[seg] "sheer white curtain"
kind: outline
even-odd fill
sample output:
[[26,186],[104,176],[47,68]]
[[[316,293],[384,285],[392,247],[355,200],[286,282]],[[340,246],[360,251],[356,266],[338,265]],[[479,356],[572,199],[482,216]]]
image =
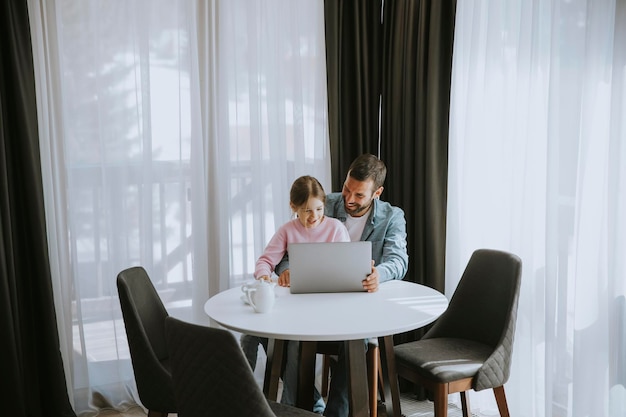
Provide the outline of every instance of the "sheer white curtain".
[[[626,3],[622,1],[515,1],[507,2],[461,1],[457,3],[451,104],[447,256],[447,288],[454,289],[472,250],[483,246],[516,252],[523,259],[523,277],[512,372],[506,388],[512,415],[523,416],[626,416],[626,152]],[[474,407],[487,416],[493,412],[492,394],[475,396]]]
[[329,181],[323,13],[323,2],[249,1],[134,0],[130,1],[29,0],[47,217],[56,306],[69,391],[77,412],[86,415],[101,407],[121,407],[138,401],[115,284],[117,272],[134,265],[144,265],[170,314],[187,320],[208,323],[201,307],[208,296],[251,277],[255,260],[278,225],[289,219],[288,190],[295,177],[305,173],[317,176],[325,186]]
[[216,95],[203,107],[211,109],[211,103],[218,103],[213,111],[205,112],[204,122],[215,116],[217,120],[212,131],[215,150],[207,159],[215,177],[209,185],[209,199],[219,202],[220,214],[213,219],[223,227],[218,236],[230,238],[228,247],[222,247],[229,257],[228,276],[232,286],[252,277],[256,259],[278,226],[290,219],[289,192],[293,180],[304,174],[314,175],[330,192],[330,165],[327,124],[327,107],[323,1],[218,1],[216,46],[218,59],[207,63],[217,74]]

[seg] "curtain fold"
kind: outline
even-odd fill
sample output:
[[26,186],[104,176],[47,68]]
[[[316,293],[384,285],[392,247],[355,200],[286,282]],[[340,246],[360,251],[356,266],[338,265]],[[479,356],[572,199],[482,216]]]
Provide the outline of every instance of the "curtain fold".
[[404,209],[407,217],[407,240],[410,262],[406,279],[444,291],[447,177],[449,102],[455,11],[456,1],[451,0],[437,1],[386,1],[384,12],[384,55],[381,116],[381,158],[388,164],[388,174],[384,195],[385,199]]
[[353,159],[363,153],[379,154],[379,118],[382,66],[382,0],[365,1],[355,0],[324,0],[324,13],[326,48],[326,63],[328,102],[328,119],[330,142],[330,153],[332,184],[332,191],[341,191],[348,168]]
[[35,87],[27,1],[11,1],[0,4],[0,49],[2,53],[2,64],[0,68],[0,156],[0,208],[0,314],[0,366],[4,383],[0,396],[3,400],[3,413],[13,416],[75,416],[69,401],[58,335],[49,264],[38,137]]

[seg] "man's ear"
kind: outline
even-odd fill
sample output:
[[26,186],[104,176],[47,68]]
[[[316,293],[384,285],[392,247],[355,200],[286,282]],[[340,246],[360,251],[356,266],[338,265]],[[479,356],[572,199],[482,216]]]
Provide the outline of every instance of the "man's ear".
[[378,199],[382,193],[385,187],[381,186],[374,192],[374,198]]

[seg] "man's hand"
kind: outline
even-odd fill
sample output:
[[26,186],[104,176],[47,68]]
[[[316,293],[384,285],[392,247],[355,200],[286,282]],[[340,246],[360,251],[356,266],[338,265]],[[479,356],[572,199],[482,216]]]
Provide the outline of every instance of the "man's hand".
[[374,260],[372,260],[372,271],[370,275],[364,280],[363,281],[363,288],[368,292],[375,292],[378,290],[379,284],[379,275],[375,266],[374,265]]
[[279,275],[278,280],[278,285],[282,287],[290,287],[290,271],[291,270],[287,269],[284,272]]

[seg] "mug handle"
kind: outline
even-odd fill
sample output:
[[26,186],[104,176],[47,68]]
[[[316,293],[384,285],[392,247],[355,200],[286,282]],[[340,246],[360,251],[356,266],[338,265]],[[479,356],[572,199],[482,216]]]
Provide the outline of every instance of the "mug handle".
[[253,307],[256,312],[257,308],[252,299],[251,294],[256,291],[256,288],[248,288],[246,292],[246,296],[249,304]]

